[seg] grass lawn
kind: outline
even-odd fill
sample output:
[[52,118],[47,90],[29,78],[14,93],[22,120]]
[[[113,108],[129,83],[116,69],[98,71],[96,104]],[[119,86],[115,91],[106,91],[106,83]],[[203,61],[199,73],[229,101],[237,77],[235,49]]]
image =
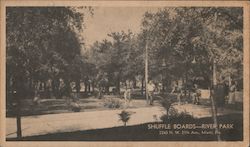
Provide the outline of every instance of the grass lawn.
[[[41,115],[45,114],[49,114],[68,113],[73,112],[71,108],[67,104],[67,103],[65,99],[42,99],[42,100],[39,105],[34,105],[32,101],[32,99],[25,99],[21,101],[21,115],[24,116]],[[105,95],[104,98],[100,99],[96,98],[93,96],[91,96],[87,98],[83,98],[79,99],[79,104],[81,109],[80,112],[87,111],[107,110],[108,109],[116,109],[118,108],[110,108],[106,106],[105,105],[107,99],[110,98],[114,99],[120,103],[120,107],[118,109],[120,108],[124,108],[125,106],[125,101],[118,96],[110,95]],[[126,107],[129,108],[133,108],[148,107],[148,106],[145,100],[141,98],[136,98],[138,99],[133,99]],[[7,111],[6,115],[8,116],[6,117],[14,117],[15,115],[13,111]],[[154,105],[159,105],[156,101]],[[9,110],[13,110],[15,109],[11,109]]]
[[[123,96],[111,95],[106,95],[101,99],[99,99],[93,96],[83,96],[79,99],[80,111],[80,112],[87,111],[107,110],[108,109],[121,109],[125,107],[128,108],[133,108],[148,107],[148,106],[145,100],[145,97],[142,95],[138,91],[132,95],[132,101],[129,102],[129,104],[125,105],[125,100],[121,97]],[[71,107],[67,106],[67,101],[64,99],[41,99],[41,103],[38,105],[34,105],[32,101],[32,99],[23,99],[21,102],[21,116],[30,116],[35,115],[52,114],[65,113],[69,113],[73,112]],[[118,108],[111,108],[106,105],[105,106],[106,101],[109,97],[110,98],[114,99],[120,103],[120,107]],[[239,103],[239,104],[232,106],[225,105],[225,108],[240,110],[242,111],[242,103]],[[15,117],[14,111],[14,108],[10,109],[7,109],[6,116],[9,117]],[[201,104],[207,106],[211,106],[210,99],[200,99]],[[159,96],[155,97],[154,105],[158,106],[162,104],[159,103]],[[170,97],[176,100],[177,99],[175,95],[161,95],[160,97]],[[182,102],[186,101],[187,102],[192,103],[192,99],[183,99]]]
[[[216,135],[212,134],[204,135],[206,134],[200,135],[193,134],[186,135],[188,134],[172,134],[174,135],[166,134],[160,135],[159,132],[161,130],[153,129],[149,130],[148,127],[149,124],[159,124],[159,122],[155,123],[150,123],[132,126],[122,127],[117,127],[105,129],[89,130],[64,133],[59,133],[43,135],[37,136],[25,137],[21,140],[26,141],[216,141],[217,139]],[[242,120],[242,115],[236,114],[229,114],[231,115],[222,116],[218,117],[218,123],[228,124],[230,123],[234,124],[234,129],[221,129],[221,137],[222,141],[241,141],[243,137]],[[213,122],[211,118],[201,118],[203,119],[185,120],[174,120],[168,123],[173,124],[179,123],[184,124],[190,124],[194,123],[197,125],[208,124]],[[193,129],[190,131],[195,131],[199,132],[203,131],[200,129]],[[17,139],[8,139],[8,141],[14,141]],[[206,130],[209,131],[209,129]]]

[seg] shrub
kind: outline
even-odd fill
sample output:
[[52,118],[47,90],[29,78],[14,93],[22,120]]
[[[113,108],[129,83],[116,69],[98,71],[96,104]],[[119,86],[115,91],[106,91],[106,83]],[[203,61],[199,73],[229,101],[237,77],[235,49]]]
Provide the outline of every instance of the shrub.
[[77,102],[73,102],[70,104],[72,111],[76,112],[80,112],[81,108],[79,104]]
[[104,107],[106,107],[114,109],[120,108],[122,105],[122,103],[120,99],[114,98],[106,98],[104,101]]
[[133,114],[127,111],[123,110],[122,112],[118,114],[120,118],[120,122],[121,120],[124,124],[125,127],[127,123],[130,118],[130,116]]
[[173,103],[173,100],[168,98],[162,98],[160,102],[162,106],[166,111],[166,116],[168,119],[169,113],[169,111]]
[[164,122],[179,122],[186,123],[184,122],[188,123],[196,121],[195,120],[195,118],[190,114],[186,111],[183,111],[179,113],[178,112],[175,108],[170,108],[169,111],[168,115],[166,114],[162,116],[161,115],[161,120]]
[[188,123],[195,122],[195,118],[190,114],[188,112],[184,111],[185,112],[177,113],[177,115],[171,115],[169,119],[171,119],[169,120],[173,122],[177,122]]
[[175,108],[171,107],[171,109],[170,107],[168,111],[165,112],[167,113],[163,115],[159,118],[164,122],[168,122],[172,115],[173,116],[177,116],[178,114],[178,112]]

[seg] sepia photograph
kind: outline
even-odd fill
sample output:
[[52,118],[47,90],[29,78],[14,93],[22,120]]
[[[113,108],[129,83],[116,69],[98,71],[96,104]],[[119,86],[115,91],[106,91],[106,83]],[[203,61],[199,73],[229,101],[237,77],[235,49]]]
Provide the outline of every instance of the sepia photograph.
[[247,141],[244,137],[245,128],[250,122],[244,120],[245,112],[243,108],[246,97],[244,82],[249,79],[244,77],[245,67],[250,65],[245,58],[244,36],[245,32],[244,25],[244,7],[240,6],[148,6],[127,6],[65,5],[61,6],[5,6],[5,55],[4,59],[5,73],[5,95],[4,99],[5,129],[5,142],[34,141],[88,141],[92,142],[113,141],[145,142],[149,141],[160,142],[190,141],[197,142],[201,141],[218,142],[238,142]]

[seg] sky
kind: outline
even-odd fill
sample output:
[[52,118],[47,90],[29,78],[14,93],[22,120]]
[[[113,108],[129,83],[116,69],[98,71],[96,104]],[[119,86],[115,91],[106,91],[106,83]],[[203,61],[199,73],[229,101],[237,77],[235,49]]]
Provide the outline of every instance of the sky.
[[137,33],[140,31],[140,27],[141,21],[143,15],[146,11],[153,12],[157,10],[157,8],[143,7],[94,7],[94,14],[93,16],[87,15],[85,18],[85,24],[84,37],[87,48],[88,47],[96,41],[101,41],[106,38],[107,39],[108,39],[107,34],[113,32],[121,31],[124,30],[125,32],[130,29],[133,33]]

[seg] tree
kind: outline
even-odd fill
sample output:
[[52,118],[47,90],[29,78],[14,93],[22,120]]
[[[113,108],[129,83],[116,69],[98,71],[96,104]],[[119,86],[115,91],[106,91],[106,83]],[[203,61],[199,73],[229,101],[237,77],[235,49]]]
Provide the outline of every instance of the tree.
[[122,112],[118,114],[120,119],[120,121],[122,121],[123,122],[125,127],[126,127],[127,123],[129,120],[132,114],[132,113],[125,110],[122,111]]
[[113,32],[107,35],[111,38],[111,41],[105,40],[101,42],[95,42],[91,48],[90,51],[90,56],[92,57],[91,62],[95,64],[97,69],[103,74],[106,73],[107,78],[109,82],[109,85],[115,85],[116,87],[117,92],[120,93],[120,84],[121,82],[125,82],[127,80],[135,80],[136,75],[137,75],[142,71],[137,70],[139,69],[141,70],[142,58],[141,54],[141,50],[138,46],[137,38],[133,33],[129,31],[127,32],[122,31],[120,32]]
[[[78,72],[75,71],[77,65],[81,66],[82,62],[76,62],[79,61],[80,51],[83,44],[83,40],[78,33],[83,31],[83,20],[84,14],[78,11],[83,7],[12,7],[8,7],[6,11],[6,51],[7,77],[6,81],[7,85],[7,100],[13,100],[12,95],[17,103],[17,107],[20,107],[20,103],[21,99],[27,97],[28,90],[34,94],[36,90],[35,89],[39,83],[45,83],[48,79],[52,79],[54,84],[60,78],[67,80],[71,80]],[[18,132],[21,132],[20,115],[18,110],[17,118],[18,122],[17,126]],[[58,89],[58,84],[55,84],[53,89]],[[21,138],[21,133],[17,135]],[[54,91],[56,96],[57,92]]]
[[[148,45],[150,50],[150,74],[156,76],[161,72],[163,75],[161,66],[163,61],[166,65],[164,69],[167,76],[173,79],[184,77],[186,82],[189,78],[196,77],[203,77],[209,87],[211,71],[210,67],[212,58],[215,59],[224,59],[228,58],[232,63],[226,62],[224,65],[232,67],[233,63],[238,63],[242,58],[242,8],[164,8],[155,13],[145,13],[142,24],[142,30],[141,34],[145,36],[150,36]],[[192,59],[197,61],[197,65],[192,65]],[[214,14],[218,14],[216,20]],[[237,66],[241,68],[243,66]]]

